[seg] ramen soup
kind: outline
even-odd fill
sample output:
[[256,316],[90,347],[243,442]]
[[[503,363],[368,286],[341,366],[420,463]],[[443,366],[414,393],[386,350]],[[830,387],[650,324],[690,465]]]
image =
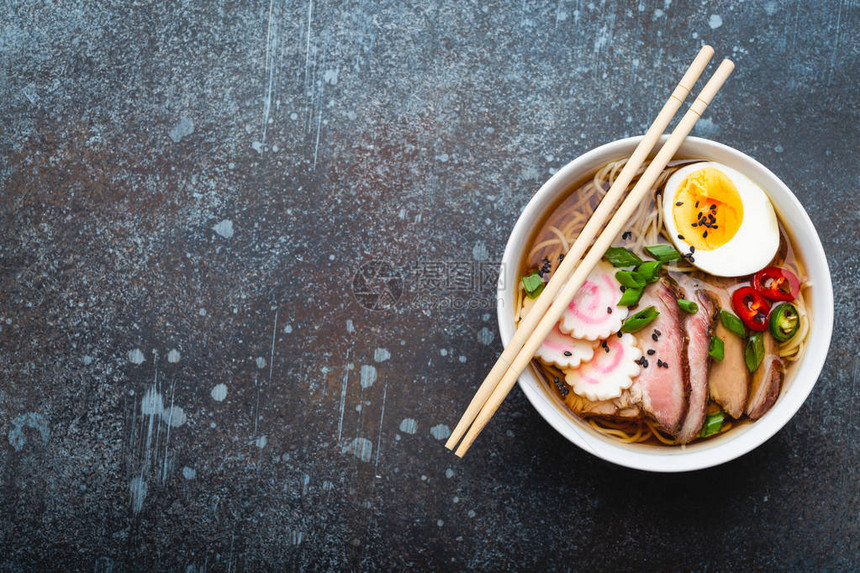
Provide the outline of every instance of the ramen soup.
[[[539,349],[532,364],[542,380],[574,414],[588,421],[597,431],[624,441],[683,445],[729,431],[734,425],[759,419],[775,404],[792,364],[801,358],[809,328],[809,308],[804,295],[808,285],[804,268],[766,193],[753,181],[733,168],[713,162],[689,159],[670,162],[655,184],[653,191],[586,280]],[[624,165],[624,160],[605,164],[548,211],[532,235],[522,261],[514,308],[516,324],[526,315],[595,208]]]

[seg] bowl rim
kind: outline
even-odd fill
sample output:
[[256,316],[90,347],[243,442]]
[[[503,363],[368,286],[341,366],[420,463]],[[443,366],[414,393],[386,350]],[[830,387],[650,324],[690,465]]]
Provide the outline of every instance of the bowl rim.
[[[834,310],[832,283],[825,253],[816,229],[801,203],[785,183],[766,167],[748,155],[727,145],[708,139],[689,136],[677,152],[725,163],[740,170],[759,184],[770,196],[773,191],[777,196],[771,200],[783,220],[792,219],[793,246],[799,246],[809,275],[814,281],[811,304],[815,308],[807,347],[792,376],[786,381],[776,404],[758,421],[735,428],[724,436],[682,447],[625,444],[602,435],[592,429],[588,423],[566,410],[561,403],[535,376],[531,366],[520,375],[518,384],[535,409],[557,431],[574,444],[599,458],[629,468],[658,472],[681,472],[708,468],[736,459],[764,443],[781,429],[799,410],[817,381],[826,360],[832,335]],[[572,185],[583,178],[589,170],[606,161],[630,154],[643,136],[635,136],[609,142],[588,151],[569,162],[544,183],[522,211],[508,239],[502,259],[497,295],[497,317],[502,343],[506,348],[514,332],[512,308],[513,287],[522,250],[534,224],[548,207]],[[659,145],[667,140],[664,134]]]

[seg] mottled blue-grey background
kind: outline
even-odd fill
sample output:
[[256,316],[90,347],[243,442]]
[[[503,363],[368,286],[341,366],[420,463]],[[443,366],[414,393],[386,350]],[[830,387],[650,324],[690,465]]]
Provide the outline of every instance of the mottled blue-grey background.
[[[0,13],[0,570],[128,571],[389,570],[856,570],[860,567],[858,472],[858,198],[860,9],[855,1],[399,1],[3,1]],[[515,389],[464,461],[456,458],[441,444],[500,350],[494,315],[494,267],[517,215],[542,182],[567,161],[598,144],[643,132],[692,56],[707,41],[738,68],[694,132],[751,153],[791,186],[820,230],[836,284],[836,328],[828,362],[810,399],[785,429],[759,449],[725,466],[686,475],[651,475],[608,465],[571,445],[549,428]],[[380,260],[406,279],[398,284],[353,281]],[[375,301],[353,295],[384,286],[400,297],[388,310],[366,310]]]

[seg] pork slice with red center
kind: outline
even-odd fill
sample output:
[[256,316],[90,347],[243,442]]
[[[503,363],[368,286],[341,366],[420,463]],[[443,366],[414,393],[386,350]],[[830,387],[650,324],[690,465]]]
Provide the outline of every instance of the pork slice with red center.
[[710,340],[715,328],[715,311],[718,307],[718,299],[708,291],[690,288],[686,288],[689,299],[693,292],[698,308],[697,313],[686,316],[686,328],[688,340],[687,352],[691,389],[690,399],[688,412],[678,436],[678,441],[683,444],[687,443],[696,437],[700,430],[705,418],[709,398],[708,383],[711,360],[709,353]]
[[661,430],[676,438],[688,410],[691,389],[687,356],[687,337],[684,325],[684,320],[677,302],[679,294],[676,284],[664,278],[647,288],[639,304],[642,309],[652,305],[660,314],[651,324],[636,333],[636,338],[647,364],[643,368],[631,387],[631,394],[646,414],[653,419]]

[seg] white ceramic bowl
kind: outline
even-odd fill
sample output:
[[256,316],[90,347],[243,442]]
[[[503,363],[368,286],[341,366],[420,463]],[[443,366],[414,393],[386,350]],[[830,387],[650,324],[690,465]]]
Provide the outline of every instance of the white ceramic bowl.
[[[695,470],[714,466],[736,458],[759,446],[781,429],[799,409],[815,385],[826,358],[833,328],[833,294],[830,274],[819,236],[803,207],[787,186],[768,169],[747,155],[725,145],[702,138],[688,137],[677,155],[721,162],[748,175],[766,191],[782,220],[789,228],[812,282],[811,297],[812,314],[811,329],[805,355],[785,384],[778,400],[768,413],[755,423],[742,425],[720,436],[681,448],[639,444],[626,444],[602,435],[569,411],[549,388],[540,382],[530,367],[519,378],[520,387],[537,410],[557,431],[579,447],[605,460],[627,467],[650,471],[671,472]],[[519,263],[531,231],[550,207],[588,174],[605,162],[629,156],[642,137],[633,137],[612,142],[585,153],[562,168],[540,188],[521,214],[508,240],[504,254],[498,293],[498,319],[502,342],[506,347],[515,332],[512,309]]]

